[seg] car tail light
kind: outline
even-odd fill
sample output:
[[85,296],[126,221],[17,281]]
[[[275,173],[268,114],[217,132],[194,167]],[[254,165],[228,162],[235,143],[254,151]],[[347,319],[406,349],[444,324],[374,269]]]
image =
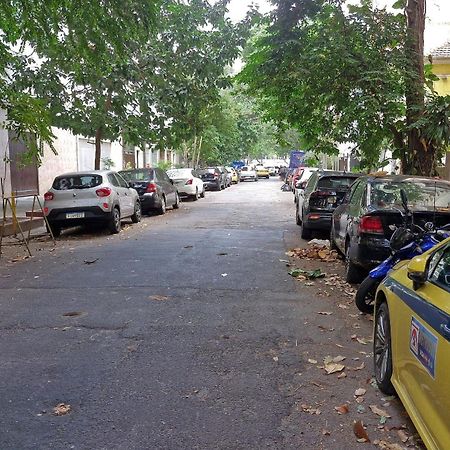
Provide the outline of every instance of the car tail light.
[[49,211],[49,208],[48,207],[44,207],[44,214],[47,215],[48,215]]
[[111,195],[112,190],[110,188],[106,187],[98,189],[96,191],[97,196],[102,197],[107,197],[110,195]]
[[383,234],[384,232],[383,225],[380,217],[376,216],[363,216],[361,219],[359,226],[359,232],[362,233],[374,233]]
[[105,202],[103,204],[103,208],[108,209],[109,208],[109,204]]
[[336,193],[334,192],[326,191],[322,191],[318,190],[311,193],[310,197],[324,197],[336,195]]
[[193,183],[193,179],[190,179],[184,184],[188,185],[192,185]]
[[321,218],[320,214],[309,214],[308,217],[311,220],[316,220]]
[[155,183],[151,182],[147,184],[146,192],[149,193],[153,193],[157,192],[157,187]]
[[50,201],[54,199],[54,194],[51,192],[46,192],[44,195],[44,200],[46,201]]

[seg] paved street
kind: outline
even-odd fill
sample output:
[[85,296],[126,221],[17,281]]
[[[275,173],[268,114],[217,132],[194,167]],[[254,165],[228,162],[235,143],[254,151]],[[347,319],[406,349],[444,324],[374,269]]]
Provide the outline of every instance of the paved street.
[[[309,395],[312,385],[302,383],[301,376],[307,369],[306,354],[314,349],[336,352],[334,339],[304,327],[327,300],[315,298],[288,276],[284,262],[286,248],[298,241],[298,230],[294,223],[292,194],[281,192],[279,180],[240,184],[222,192],[208,193],[205,200],[184,203],[179,211],[169,211],[166,216],[146,217],[139,226],[127,227],[118,237],[95,231],[78,241],[63,233],[56,250],[24,262],[0,267],[0,349],[2,357],[0,367],[0,449],[74,448],[79,449],[168,449],[349,448],[355,441],[350,424],[344,432],[322,437],[322,429],[334,426],[322,416],[299,413],[296,405]],[[71,404],[70,414],[59,417],[52,414],[53,407],[60,403]],[[322,324],[335,326],[339,337],[349,334],[333,318],[323,317]],[[334,399],[335,381],[329,380],[328,398]],[[331,400],[329,415],[338,417],[333,408],[337,400]]]

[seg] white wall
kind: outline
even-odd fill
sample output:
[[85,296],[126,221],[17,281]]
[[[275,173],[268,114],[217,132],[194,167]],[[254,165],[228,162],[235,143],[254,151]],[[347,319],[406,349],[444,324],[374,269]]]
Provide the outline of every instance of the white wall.
[[39,193],[42,195],[49,189],[56,175],[64,173],[78,170],[77,155],[77,136],[74,136],[71,132],[57,128],[52,128],[52,131],[56,138],[54,143],[57,153],[55,155],[48,145],[44,145],[44,155],[42,159],[42,163],[39,169]]
[[1,126],[6,120],[6,110],[0,110],[0,178],[3,180],[6,197],[11,195],[10,173],[9,170],[9,164],[5,163],[5,158],[9,158],[8,135],[8,131]]

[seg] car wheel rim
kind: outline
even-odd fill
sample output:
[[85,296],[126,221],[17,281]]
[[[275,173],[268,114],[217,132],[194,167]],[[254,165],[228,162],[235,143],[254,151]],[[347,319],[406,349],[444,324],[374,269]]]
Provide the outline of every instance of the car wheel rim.
[[118,229],[119,229],[120,225],[120,214],[118,210],[116,208],[114,211],[114,220],[115,228]]
[[376,377],[378,381],[382,381],[385,377],[387,372],[387,368],[390,352],[389,339],[387,333],[387,326],[385,313],[381,312],[378,317],[376,324],[375,343],[374,347],[375,359],[375,367]]

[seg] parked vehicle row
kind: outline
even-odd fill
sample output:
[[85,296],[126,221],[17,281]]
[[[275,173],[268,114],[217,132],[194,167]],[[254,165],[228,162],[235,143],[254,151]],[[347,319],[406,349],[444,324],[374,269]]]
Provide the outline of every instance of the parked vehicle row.
[[[311,177],[296,203],[297,221],[302,227],[302,236],[311,223],[311,215],[328,213],[332,218],[323,229],[329,231],[331,246],[344,255],[347,282],[361,282],[355,298],[357,308],[366,313],[374,312],[374,328],[373,351],[375,379],[379,389],[388,396],[397,393],[427,448],[436,450],[447,448],[450,441],[450,379],[448,375],[450,365],[450,182],[429,178],[406,176],[367,175],[366,176],[318,172]],[[336,204],[325,182],[326,178],[344,180],[339,184],[346,192]],[[323,196],[315,194],[311,206],[311,193],[323,191]],[[316,195],[324,201],[315,203]]]

